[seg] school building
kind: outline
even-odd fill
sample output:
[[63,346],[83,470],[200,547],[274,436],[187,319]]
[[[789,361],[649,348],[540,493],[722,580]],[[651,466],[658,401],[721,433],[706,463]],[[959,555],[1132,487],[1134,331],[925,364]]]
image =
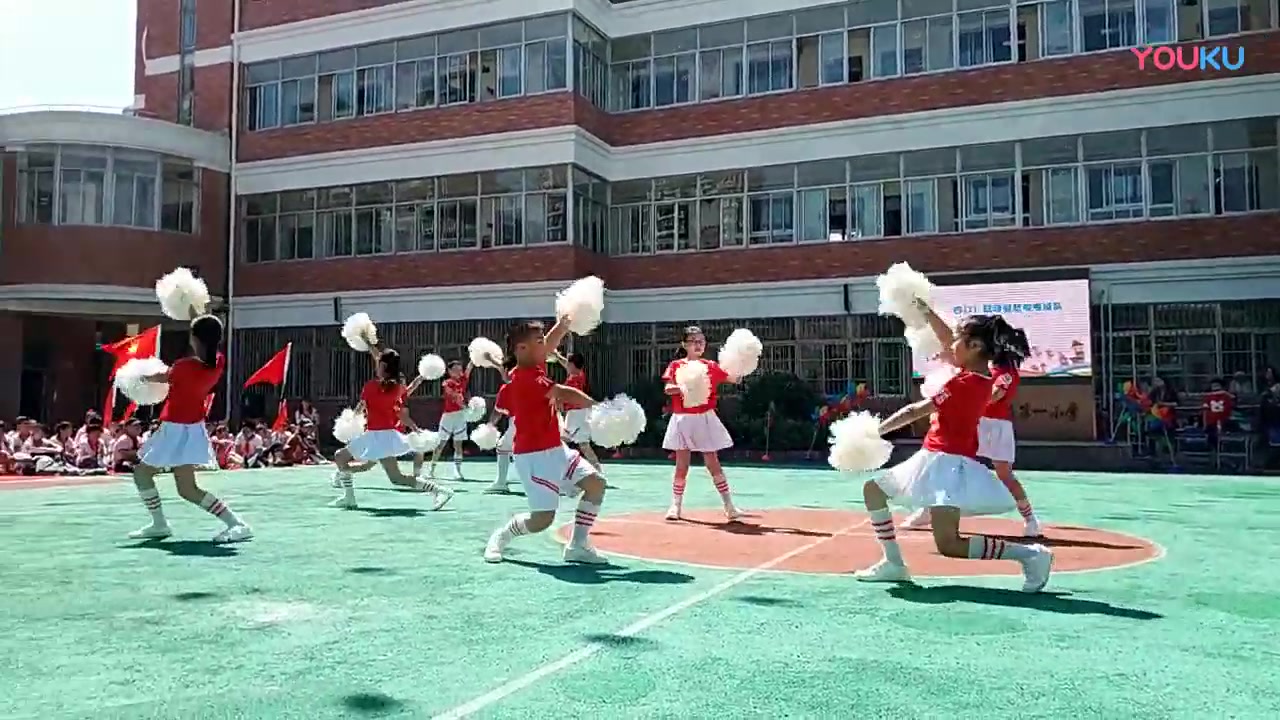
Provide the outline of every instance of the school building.
[[[156,277],[180,263],[197,268],[226,306],[233,388],[286,342],[295,343],[288,393],[333,408],[349,403],[368,374],[367,360],[346,349],[336,330],[347,313],[367,311],[402,352],[459,355],[477,334],[500,339],[510,319],[551,314],[553,293],[580,275],[599,274],[610,287],[605,326],[576,347],[588,352],[596,393],[616,391],[661,372],[687,322],[702,324],[713,344],[738,325],[752,328],[766,343],[765,369],[794,373],[829,395],[859,383],[875,398],[903,398],[911,390],[912,360],[895,324],[876,315],[875,275],[903,259],[949,286],[1087,280],[1091,304],[1086,372],[1029,384],[1033,436],[1088,441],[1108,434],[1118,381],[1159,375],[1186,393],[1203,393],[1210,378],[1241,373],[1256,382],[1266,365],[1280,364],[1280,42],[1276,0],[859,0],[632,0],[407,0],[138,0],[136,99],[128,113],[45,111],[1,114],[0,331],[0,417],[21,411],[52,419],[98,403],[106,379],[92,348],[158,318],[151,287]],[[1164,45],[1241,49],[1240,69],[1158,69],[1131,50]]]

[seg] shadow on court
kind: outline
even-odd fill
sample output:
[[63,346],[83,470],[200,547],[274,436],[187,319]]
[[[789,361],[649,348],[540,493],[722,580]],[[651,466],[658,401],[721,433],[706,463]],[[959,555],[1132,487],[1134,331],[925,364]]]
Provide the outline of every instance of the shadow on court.
[[215,558],[234,557],[239,554],[239,550],[235,545],[225,544],[217,544],[210,541],[175,540],[147,540],[132,544],[121,546],[125,549],[149,549],[163,551],[175,556],[192,557],[208,557]]
[[785,607],[789,608],[801,606],[801,603],[791,599],[766,596],[748,595],[732,597],[734,601],[761,607]]
[[651,639],[613,633],[587,633],[580,636],[588,642],[607,646],[611,648],[650,649],[655,647],[659,644]]
[[176,593],[172,595],[172,599],[182,602],[194,602],[215,599],[221,597],[216,593],[197,591],[189,591]]
[[503,562],[535,570],[540,573],[571,584],[592,585],[618,582],[642,584],[685,584],[693,582],[695,578],[687,574],[662,570],[638,570],[632,571],[618,565],[553,565],[507,558]]
[[378,715],[396,712],[404,708],[405,703],[390,696],[380,693],[355,693],[343,697],[340,702],[344,709],[353,713],[372,715]]
[[791,527],[777,527],[748,521],[752,516],[748,512],[746,520],[717,522],[683,518],[672,523],[680,523],[705,527],[735,535],[750,536],[760,536],[773,534],[815,538],[827,538],[832,537],[832,533]]
[[926,587],[910,584],[891,587],[887,594],[899,599],[915,603],[937,605],[956,602],[1005,607],[1016,607],[1072,615],[1102,615],[1137,620],[1149,620],[1162,619],[1164,615],[1144,610],[1121,607],[1102,601],[1077,598],[1066,592],[1026,593],[1016,590],[955,585]]
[[445,507],[440,510],[433,511],[429,509],[415,508],[387,508],[369,507],[361,506],[354,511],[376,518],[414,518],[430,514],[454,512],[454,509]]

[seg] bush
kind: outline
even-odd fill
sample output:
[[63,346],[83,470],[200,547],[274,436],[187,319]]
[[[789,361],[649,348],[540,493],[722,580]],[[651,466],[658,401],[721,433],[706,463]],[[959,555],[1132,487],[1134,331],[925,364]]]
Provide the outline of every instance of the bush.
[[774,410],[775,419],[782,418],[793,420],[811,420],[815,409],[826,401],[807,382],[792,374],[774,372],[762,374],[747,381],[742,392],[739,411],[745,416],[752,418],[765,418],[771,406]]

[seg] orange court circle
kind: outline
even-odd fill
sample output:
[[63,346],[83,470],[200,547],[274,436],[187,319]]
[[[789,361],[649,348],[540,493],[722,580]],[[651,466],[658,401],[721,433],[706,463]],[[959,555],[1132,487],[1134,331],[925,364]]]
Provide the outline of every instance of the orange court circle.
[[[839,510],[783,508],[750,511],[741,522],[729,523],[719,510],[687,510],[681,521],[666,521],[661,513],[635,513],[601,517],[592,532],[593,543],[601,552],[639,559],[732,569],[750,569],[769,564],[769,570],[821,574],[845,574],[875,563],[882,555],[864,513]],[[1091,571],[1133,565],[1159,557],[1161,550],[1155,543],[1135,536],[1088,527],[1065,525],[1047,525],[1044,538],[1032,540],[1021,538],[1022,521],[1003,518],[967,518],[962,521],[962,532],[988,534],[1015,541],[1038,542],[1051,547],[1055,554],[1054,571]],[[899,530],[898,537],[911,572],[918,577],[1021,575],[1021,568],[1014,562],[980,562],[942,557],[936,552],[930,530]],[[568,527],[559,529],[561,539],[567,537]]]

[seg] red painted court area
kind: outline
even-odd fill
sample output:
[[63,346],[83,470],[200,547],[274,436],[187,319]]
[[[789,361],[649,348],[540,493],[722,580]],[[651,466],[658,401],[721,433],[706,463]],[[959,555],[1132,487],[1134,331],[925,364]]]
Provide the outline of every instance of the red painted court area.
[[[771,509],[750,512],[743,522],[729,524],[718,510],[687,511],[684,521],[666,521],[660,513],[639,513],[600,518],[592,535],[595,544],[602,552],[650,560],[737,569],[755,568],[795,552],[772,570],[831,574],[851,572],[876,562],[882,555],[863,513],[813,509]],[[1054,571],[1100,570],[1136,564],[1159,556],[1159,547],[1143,538],[1088,527],[1048,525],[1045,537],[1033,541],[1021,537],[1022,521],[1000,518],[968,518],[962,522],[962,531],[987,534],[1018,542],[1041,542],[1055,551]],[[1014,562],[989,563],[946,558],[937,554],[930,530],[899,531],[899,539],[913,575],[943,577],[1004,574],[1019,575],[1022,569]]]
[[119,476],[103,475],[82,477],[70,476],[38,476],[0,475],[0,491],[7,490],[16,490],[113,484],[128,480],[128,476]]

